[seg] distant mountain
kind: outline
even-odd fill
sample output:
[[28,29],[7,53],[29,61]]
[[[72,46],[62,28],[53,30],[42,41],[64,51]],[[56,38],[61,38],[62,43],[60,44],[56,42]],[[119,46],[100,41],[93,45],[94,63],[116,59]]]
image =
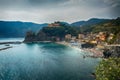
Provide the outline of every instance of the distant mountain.
[[31,30],[35,32],[39,31],[42,27],[44,27],[48,25],[47,23],[43,24],[38,24],[30,22],[26,22],[14,21],[0,21],[0,37],[13,37],[11,38],[16,37],[25,37],[26,32],[29,30]]
[[106,22],[104,21],[109,21],[109,19],[100,19],[96,18],[92,18],[87,21],[80,21],[72,23],[71,25],[77,27],[84,26],[88,26],[95,25],[99,23]]
[[[45,27],[49,25],[47,23],[43,24],[38,24],[30,22],[26,22],[14,21],[0,21],[0,38],[3,37],[13,37],[11,38],[16,37],[25,37],[26,32],[31,30],[32,31],[37,33],[42,27]],[[81,32],[79,31],[84,32],[90,32],[92,28],[90,27],[101,23],[103,23],[109,21],[109,19],[105,19],[91,18],[93,19],[89,19],[88,21],[81,21],[75,22],[71,24],[70,24],[66,22],[58,22],[62,25],[60,26],[70,26],[68,27],[72,26],[79,27],[81,26],[81,27],[78,32]]]

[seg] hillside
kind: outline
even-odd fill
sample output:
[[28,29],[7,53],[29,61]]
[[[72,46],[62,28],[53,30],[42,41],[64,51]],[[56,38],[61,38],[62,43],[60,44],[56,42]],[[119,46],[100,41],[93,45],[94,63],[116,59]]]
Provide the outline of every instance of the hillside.
[[109,35],[109,34],[113,33],[111,34],[114,34],[114,36],[113,40],[110,41],[110,43],[118,43],[116,44],[120,43],[120,18],[118,17],[119,18],[108,20],[109,21],[104,21],[104,22],[93,25],[87,26],[81,26],[80,28],[80,32],[83,33],[92,33],[90,32],[95,33],[104,32]]
[[76,27],[72,27],[68,24],[64,22],[55,22],[48,25],[49,26],[44,27],[40,30],[39,31],[38,33],[32,31],[28,31],[26,34],[26,36],[24,42],[41,41],[59,41],[64,40],[64,38],[66,34],[70,34],[74,36],[77,36],[78,32],[77,28]]
[[89,26],[101,23],[107,21],[109,21],[109,19],[102,19],[96,18],[92,18],[87,21],[80,21],[72,23],[71,25],[76,27],[85,26]]
[[[120,32],[120,18],[115,19],[109,20],[108,20],[100,23],[87,26],[75,27],[72,26],[62,22],[58,22],[52,23],[47,26],[42,28],[37,34],[37,32],[29,31],[27,32],[25,40],[26,42],[29,41],[27,42],[32,41],[55,41],[64,40],[65,36],[65,35],[70,34],[72,35],[70,36],[78,36],[78,34],[88,34],[92,32],[92,33],[96,33],[98,34],[100,32],[105,32],[107,34],[113,34],[115,35],[112,42],[116,42],[117,43],[120,42],[119,40],[120,38],[119,36]],[[92,23],[92,20],[91,21]],[[116,41],[117,39],[117,42]]]
[[36,32],[40,29],[45,26],[47,26],[47,24],[38,24],[29,22],[25,22],[13,21],[0,21],[0,37],[13,37],[11,38],[18,37],[24,37],[26,32],[29,30],[35,31]]
[[103,31],[116,34],[120,32],[120,18],[118,17],[117,19],[113,19],[107,22],[99,24],[100,25],[95,25],[91,28],[93,28],[92,31],[93,32],[98,32]]
[[105,23],[99,24],[100,25],[96,25],[92,27],[91,28],[91,32],[95,33],[102,32],[106,32],[108,34],[113,33],[114,34],[114,38],[113,39],[110,43],[113,43],[120,44],[120,18],[118,17],[117,19],[113,19]]

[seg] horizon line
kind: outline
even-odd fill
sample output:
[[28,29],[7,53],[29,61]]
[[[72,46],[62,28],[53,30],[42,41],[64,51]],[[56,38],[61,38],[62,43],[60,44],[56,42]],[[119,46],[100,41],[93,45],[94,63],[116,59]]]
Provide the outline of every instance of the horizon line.
[[117,19],[119,17],[113,18],[96,18],[95,17],[91,18],[82,20],[77,20],[73,22],[64,21],[60,20],[58,20],[51,22],[41,22],[41,23],[33,21],[29,21],[19,20],[4,20],[0,19],[0,21],[6,22],[4,21],[9,22],[17,22],[28,23],[41,24],[48,24],[56,22],[60,21],[58,22],[66,22],[70,24],[74,23],[75,22],[83,21],[87,21],[91,19]]

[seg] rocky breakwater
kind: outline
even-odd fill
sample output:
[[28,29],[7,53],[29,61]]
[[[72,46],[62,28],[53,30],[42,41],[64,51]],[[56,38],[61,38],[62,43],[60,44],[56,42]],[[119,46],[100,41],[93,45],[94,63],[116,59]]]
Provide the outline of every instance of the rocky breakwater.
[[23,42],[16,41],[14,42],[0,42],[0,45],[4,47],[2,47],[1,46],[0,51],[5,50],[11,48],[12,48],[14,47],[9,44],[21,44]]

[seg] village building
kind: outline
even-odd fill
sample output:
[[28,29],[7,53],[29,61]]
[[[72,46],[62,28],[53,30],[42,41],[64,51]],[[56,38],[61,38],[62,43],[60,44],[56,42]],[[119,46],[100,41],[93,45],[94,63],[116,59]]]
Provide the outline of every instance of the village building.
[[84,39],[85,35],[84,37],[84,34],[78,34],[78,39]]
[[66,34],[65,36],[65,40],[68,41],[70,41],[72,37],[71,34]]
[[106,34],[103,32],[99,32],[99,38],[101,41],[105,41],[106,39]]
[[60,27],[60,26],[59,22],[55,22],[55,23],[48,24],[48,27]]
[[108,41],[112,40],[114,36],[115,35],[111,33],[108,38]]

